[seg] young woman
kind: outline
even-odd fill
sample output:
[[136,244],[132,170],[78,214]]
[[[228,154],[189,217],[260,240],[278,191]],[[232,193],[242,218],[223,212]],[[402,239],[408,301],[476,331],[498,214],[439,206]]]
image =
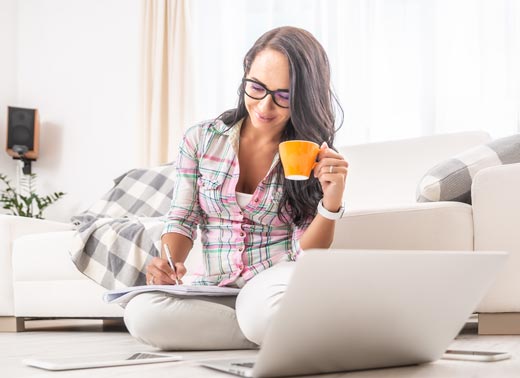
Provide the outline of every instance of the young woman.
[[[228,349],[251,348],[261,344],[265,329],[289,280],[294,263],[303,249],[330,247],[334,236],[334,222],[343,213],[343,197],[348,165],[344,158],[332,148],[335,130],[335,98],[330,88],[330,70],[325,50],[308,31],[292,27],[282,27],[267,32],[257,40],[244,58],[244,75],[239,90],[238,107],[224,113],[215,120],[198,124],[187,131],[181,144],[176,166],[176,183],[161,242],[168,246],[175,265],[175,272],[168,264],[166,259],[154,258],[147,268],[147,283],[152,284],[174,284],[186,274],[184,263],[193,244],[198,226],[201,234],[205,272],[196,280],[195,284],[243,287],[237,298],[225,297],[181,298],[161,293],[149,293],[136,296],[125,308],[125,322],[131,334],[142,342],[164,349]],[[281,142],[294,139],[312,141],[321,145],[317,164],[309,181],[292,181],[284,178],[277,148]]]

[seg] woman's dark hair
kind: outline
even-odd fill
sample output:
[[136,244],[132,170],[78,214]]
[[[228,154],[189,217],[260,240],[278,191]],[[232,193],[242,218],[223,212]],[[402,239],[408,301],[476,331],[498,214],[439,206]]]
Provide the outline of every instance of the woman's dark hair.
[[[333,147],[335,128],[335,105],[343,118],[343,111],[336,97],[331,89],[329,63],[325,50],[312,34],[302,29],[287,26],[277,28],[267,32],[259,38],[247,53],[243,61],[244,77],[249,73],[251,66],[258,53],[266,49],[270,49],[280,52],[286,56],[289,62],[290,72],[290,104],[291,116],[282,134],[281,142],[292,139],[313,141],[320,145],[326,140],[329,147]],[[303,181],[283,180],[283,169],[280,163],[277,168],[279,177],[283,182],[283,192],[277,215],[286,222],[290,221],[300,226],[310,216],[315,216],[317,205],[323,194],[318,180],[313,178]],[[238,89],[239,97],[237,108],[226,111],[217,118],[231,126],[248,115],[245,104],[243,84]],[[284,219],[281,211],[285,208],[292,219]]]

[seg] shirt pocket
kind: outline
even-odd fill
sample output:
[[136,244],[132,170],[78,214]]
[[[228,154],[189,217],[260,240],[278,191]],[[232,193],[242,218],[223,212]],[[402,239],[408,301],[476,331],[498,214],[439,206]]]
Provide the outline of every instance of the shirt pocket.
[[263,209],[267,215],[268,214],[270,219],[269,223],[274,222],[273,226],[281,224],[277,217],[278,208],[283,194],[283,188],[281,184],[276,184],[269,188],[269,189],[265,196],[265,199],[262,204]]
[[203,176],[198,177],[198,189],[199,203],[202,210],[209,215],[217,215],[221,216],[224,211],[224,199],[223,190],[224,176]]

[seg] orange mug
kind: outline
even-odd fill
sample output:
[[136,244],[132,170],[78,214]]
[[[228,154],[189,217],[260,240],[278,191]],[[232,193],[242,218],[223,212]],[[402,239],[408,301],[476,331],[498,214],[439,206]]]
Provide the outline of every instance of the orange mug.
[[309,177],[312,170],[315,166],[317,157],[320,149],[319,145],[313,142],[301,140],[292,140],[280,143],[279,147],[280,157],[284,171],[285,178],[292,180],[307,180]]

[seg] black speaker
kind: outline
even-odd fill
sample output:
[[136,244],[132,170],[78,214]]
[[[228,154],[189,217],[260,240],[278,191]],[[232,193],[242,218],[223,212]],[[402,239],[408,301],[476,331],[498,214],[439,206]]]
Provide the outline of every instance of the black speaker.
[[14,158],[23,158],[27,160],[35,160],[38,158],[39,150],[39,117],[37,109],[32,109],[13,107],[8,107],[7,132],[7,153]]

